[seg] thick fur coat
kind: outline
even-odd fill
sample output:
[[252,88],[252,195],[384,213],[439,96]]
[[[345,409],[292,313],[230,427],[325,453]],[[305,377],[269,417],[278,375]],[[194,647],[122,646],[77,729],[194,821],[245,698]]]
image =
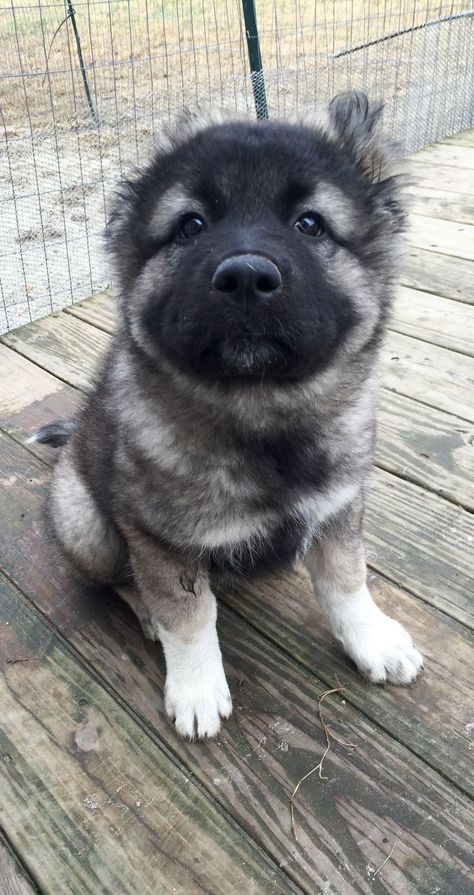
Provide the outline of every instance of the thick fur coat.
[[405,631],[375,607],[366,588],[361,532],[364,492],[373,454],[377,353],[392,298],[404,224],[399,185],[390,150],[378,134],[381,107],[352,92],[336,98],[319,119],[290,122],[248,122],[201,114],[184,116],[163,137],[148,165],[118,188],[106,235],[117,279],[119,323],[113,343],[79,417],[69,425],[45,427],[36,439],[61,446],[49,498],[53,533],[76,568],[98,582],[127,585],[122,593],[140,617],[146,634],[162,641],[168,668],[166,703],[181,734],[213,735],[231,706],[215,631],[215,604],[209,576],[247,577],[306,558],[322,604],[338,638],[364,674],[375,681],[409,682],[422,663]]

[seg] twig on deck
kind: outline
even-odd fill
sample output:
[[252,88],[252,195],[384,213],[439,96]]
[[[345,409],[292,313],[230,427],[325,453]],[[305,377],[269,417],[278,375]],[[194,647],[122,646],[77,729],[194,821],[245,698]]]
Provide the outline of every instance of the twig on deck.
[[322,712],[322,704],[325,698],[333,694],[344,692],[344,687],[340,686],[326,691],[320,697],[318,701],[318,715],[326,741],[326,747],[322,756],[318,764],[303,776],[298,782],[290,797],[291,826],[293,835],[296,841],[298,841],[296,831],[294,813],[294,799],[297,792],[303,782],[309,777],[317,771],[321,780],[326,780],[322,773],[323,763],[331,747],[331,740],[345,747],[352,748],[356,748],[356,744],[351,743],[344,739],[339,737],[329,728],[324,719]]
[[395,846],[395,840],[394,842],[391,849],[389,853],[384,860],[380,865],[373,873],[371,877],[372,881],[374,879],[379,872],[391,858],[393,854]]

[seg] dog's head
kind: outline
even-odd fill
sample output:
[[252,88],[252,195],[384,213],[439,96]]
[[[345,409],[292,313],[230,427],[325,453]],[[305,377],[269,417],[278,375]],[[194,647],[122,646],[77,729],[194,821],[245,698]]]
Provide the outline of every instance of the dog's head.
[[382,106],[370,104],[364,94],[350,93],[336,98],[329,106],[324,123],[268,121],[217,121],[205,116],[185,116],[157,149],[149,164],[119,189],[108,227],[108,245],[114,257],[119,281],[121,312],[136,344],[156,363],[162,358],[194,376],[229,381],[302,380],[327,368],[338,353],[359,354],[377,341],[387,308],[403,218],[398,199],[398,181],[391,169],[390,154],[376,132]]

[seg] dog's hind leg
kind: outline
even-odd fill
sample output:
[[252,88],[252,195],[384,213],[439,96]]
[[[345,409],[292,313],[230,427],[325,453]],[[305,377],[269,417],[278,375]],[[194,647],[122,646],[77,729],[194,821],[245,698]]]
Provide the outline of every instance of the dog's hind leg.
[[133,573],[137,586],[136,592],[118,590],[139,617],[146,635],[162,642],[166,662],[165,709],[180,734],[189,738],[216,736],[220,727],[220,719],[228,717],[232,710],[231,697],[225,676],[216,628],[217,605],[215,597],[210,588],[207,571],[192,562],[176,555],[151,536],[134,528],[124,526],[124,532],[127,539]]
[[374,683],[408,684],[415,679],[423,664],[422,656],[414,646],[410,636],[400,623],[383,613],[377,606],[371,596],[366,583],[366,566],[362,539],[361,506],[352,506],[338,519],[332,521],[325,534],[305,558],[320,605],[327,617],[333,634],[357,666],[361,674]]
[[123,577],[123,572],[126,562],[126,543],[118,529],[102,512],[83,478],[77,470],[69,443],[63,450],[54,469],[49,501],[49,514],[54,534],[65,554],[82,575],[96,582],[111,584]]

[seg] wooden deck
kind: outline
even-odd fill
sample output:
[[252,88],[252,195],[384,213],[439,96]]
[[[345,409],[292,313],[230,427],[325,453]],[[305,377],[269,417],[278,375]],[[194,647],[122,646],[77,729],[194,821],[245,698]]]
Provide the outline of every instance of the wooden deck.
[[[0,892],[4,895],[93,895],[320,893],[463,895],[472,892],[473,773],[469,739],[474,731],[472,629],[474,560],[474,132],[467,132],[417,154],[412,167],[417,178],[407,265],[384,351],[377,456],[366,522],[366,535],[374,593],[381,604],[407,625],[426,658],[426,669],[415,686],[378,688],[363,683],[336,647],[311,597],[303,571],[282,575],[259,586],[221,593],[220,634],[235,710],[216,741],[191,744],[178,740],[162,709],[163,661],[160,649],[145,641],[131,612],[112,592],[98,594],[76,585],[62,570],[42,530],[41,511],[50,474],[51,452],[22,442],[40,423],[71,415],[114,326],[111,298],[104,294],[4,336],[0,345],[0,456],[2,488],[0,509],[1,699]],[[316,772],[302,783],[295,798],[296,841],[291,828],[289,796],[300,779],[320,762],[326,743],[318,714],[318,699],[325,690],[341,686],[345,692],[325,698],[324,719],[337,736],[357,745],[352,749],[333,740],[320,777]]]

